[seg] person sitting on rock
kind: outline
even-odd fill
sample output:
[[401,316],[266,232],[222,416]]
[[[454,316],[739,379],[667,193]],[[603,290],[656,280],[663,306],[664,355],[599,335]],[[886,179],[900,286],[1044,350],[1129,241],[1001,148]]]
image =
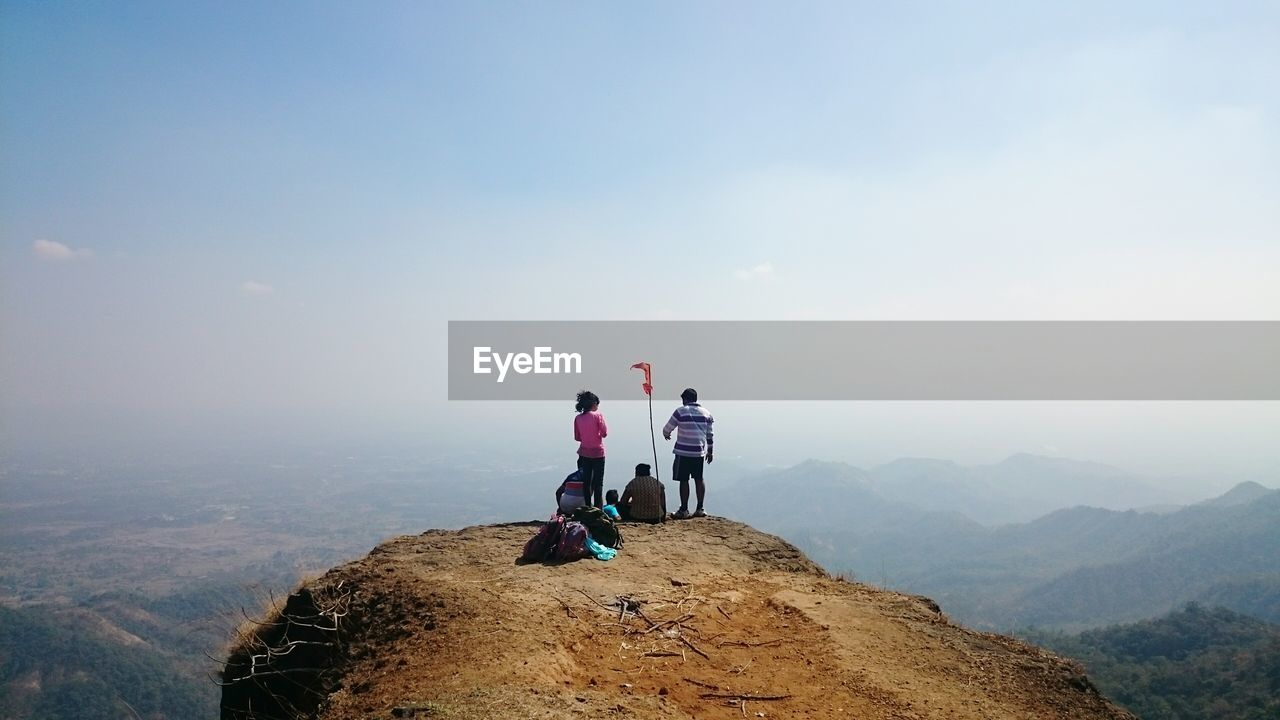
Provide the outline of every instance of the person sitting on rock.
[[665,488],[660,481],[650,475],[650,465],[643,463],[636,465],[635,476],[625,487],[619,506],[620,511],[624,520],[652,523],[665,522],[667,511]]
[[575,470],[566,477],[556,491],[556,497],[559,514],[566,516],[571,515],[575,509],[588,504],[585,493],[585,489],[581,470]]

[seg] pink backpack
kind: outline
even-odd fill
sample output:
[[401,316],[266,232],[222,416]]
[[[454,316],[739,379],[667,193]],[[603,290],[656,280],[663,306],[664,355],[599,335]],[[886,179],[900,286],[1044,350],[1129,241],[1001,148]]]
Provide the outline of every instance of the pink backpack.
[[589,535],[587,528],[580,522],[570,521],[565,523],[555,548],[554,559],[560,562],[566,562],[590,556],[591,554],[587,549],[586,545]]
[[541,526],[534,536],[528,540],[523,550],[521,561],[530,563],[541,562],[552,558],[556,552],[558,543],[563,533],[564,524],[564,518],[557,513]]

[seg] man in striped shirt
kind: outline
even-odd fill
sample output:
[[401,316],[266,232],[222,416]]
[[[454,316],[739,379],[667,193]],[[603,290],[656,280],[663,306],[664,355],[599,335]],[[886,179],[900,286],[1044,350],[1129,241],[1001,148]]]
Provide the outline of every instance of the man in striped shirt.
[[704,517],[705,485],[703,475],[704,462],[709,465],[713,460],[713,418],[710,412],[697,403],[697,391],[689,387],[680,394],[684,406],[677,409],[663,428],[663,438],[670,441],[672,430],[677,431],[674,449],[673,477],[679,483],[681,506],[674,516],[679,519],[688,518],[689,482],[691,476],[696,485],[697,507],[692,517]]

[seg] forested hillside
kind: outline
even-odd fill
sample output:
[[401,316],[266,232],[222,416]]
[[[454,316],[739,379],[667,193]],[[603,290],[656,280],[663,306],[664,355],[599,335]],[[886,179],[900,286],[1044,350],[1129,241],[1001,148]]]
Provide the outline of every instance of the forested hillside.
[[1103,692],[1145,720],[1273,720],[1280,716],[1280,627],[1225,609],[1192,604],[1158,619],[1093,630],[1076,635],[1039,631],[1023,632],[1025,639],[1082,662]]
[[174,719],[207,717],[217,688],[212,682],[201,682],[182,666],[179,655],[154,647],[142,639],[96,621],[96,616],[69,611],[53,611],[47,608],[12,608],[0,606],[0,648],[6,649],[0,659],[0,717],[51,720],[78,720],[85,718],[161,717]]

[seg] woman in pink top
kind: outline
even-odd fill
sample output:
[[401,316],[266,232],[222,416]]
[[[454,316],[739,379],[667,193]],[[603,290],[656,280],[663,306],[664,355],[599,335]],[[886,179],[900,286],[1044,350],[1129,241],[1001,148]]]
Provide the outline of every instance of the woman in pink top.
[[577,467],[581,471],[584,493],[588,502],[598,508],[603,507],[603,484],[605,460],[604,439],[607,435],[607,427],[604,417],[598,412],[599,398],[594,393],[584,390],[577,394],[576,409],[578,413],[574,421],[574,439],[579,442]]

